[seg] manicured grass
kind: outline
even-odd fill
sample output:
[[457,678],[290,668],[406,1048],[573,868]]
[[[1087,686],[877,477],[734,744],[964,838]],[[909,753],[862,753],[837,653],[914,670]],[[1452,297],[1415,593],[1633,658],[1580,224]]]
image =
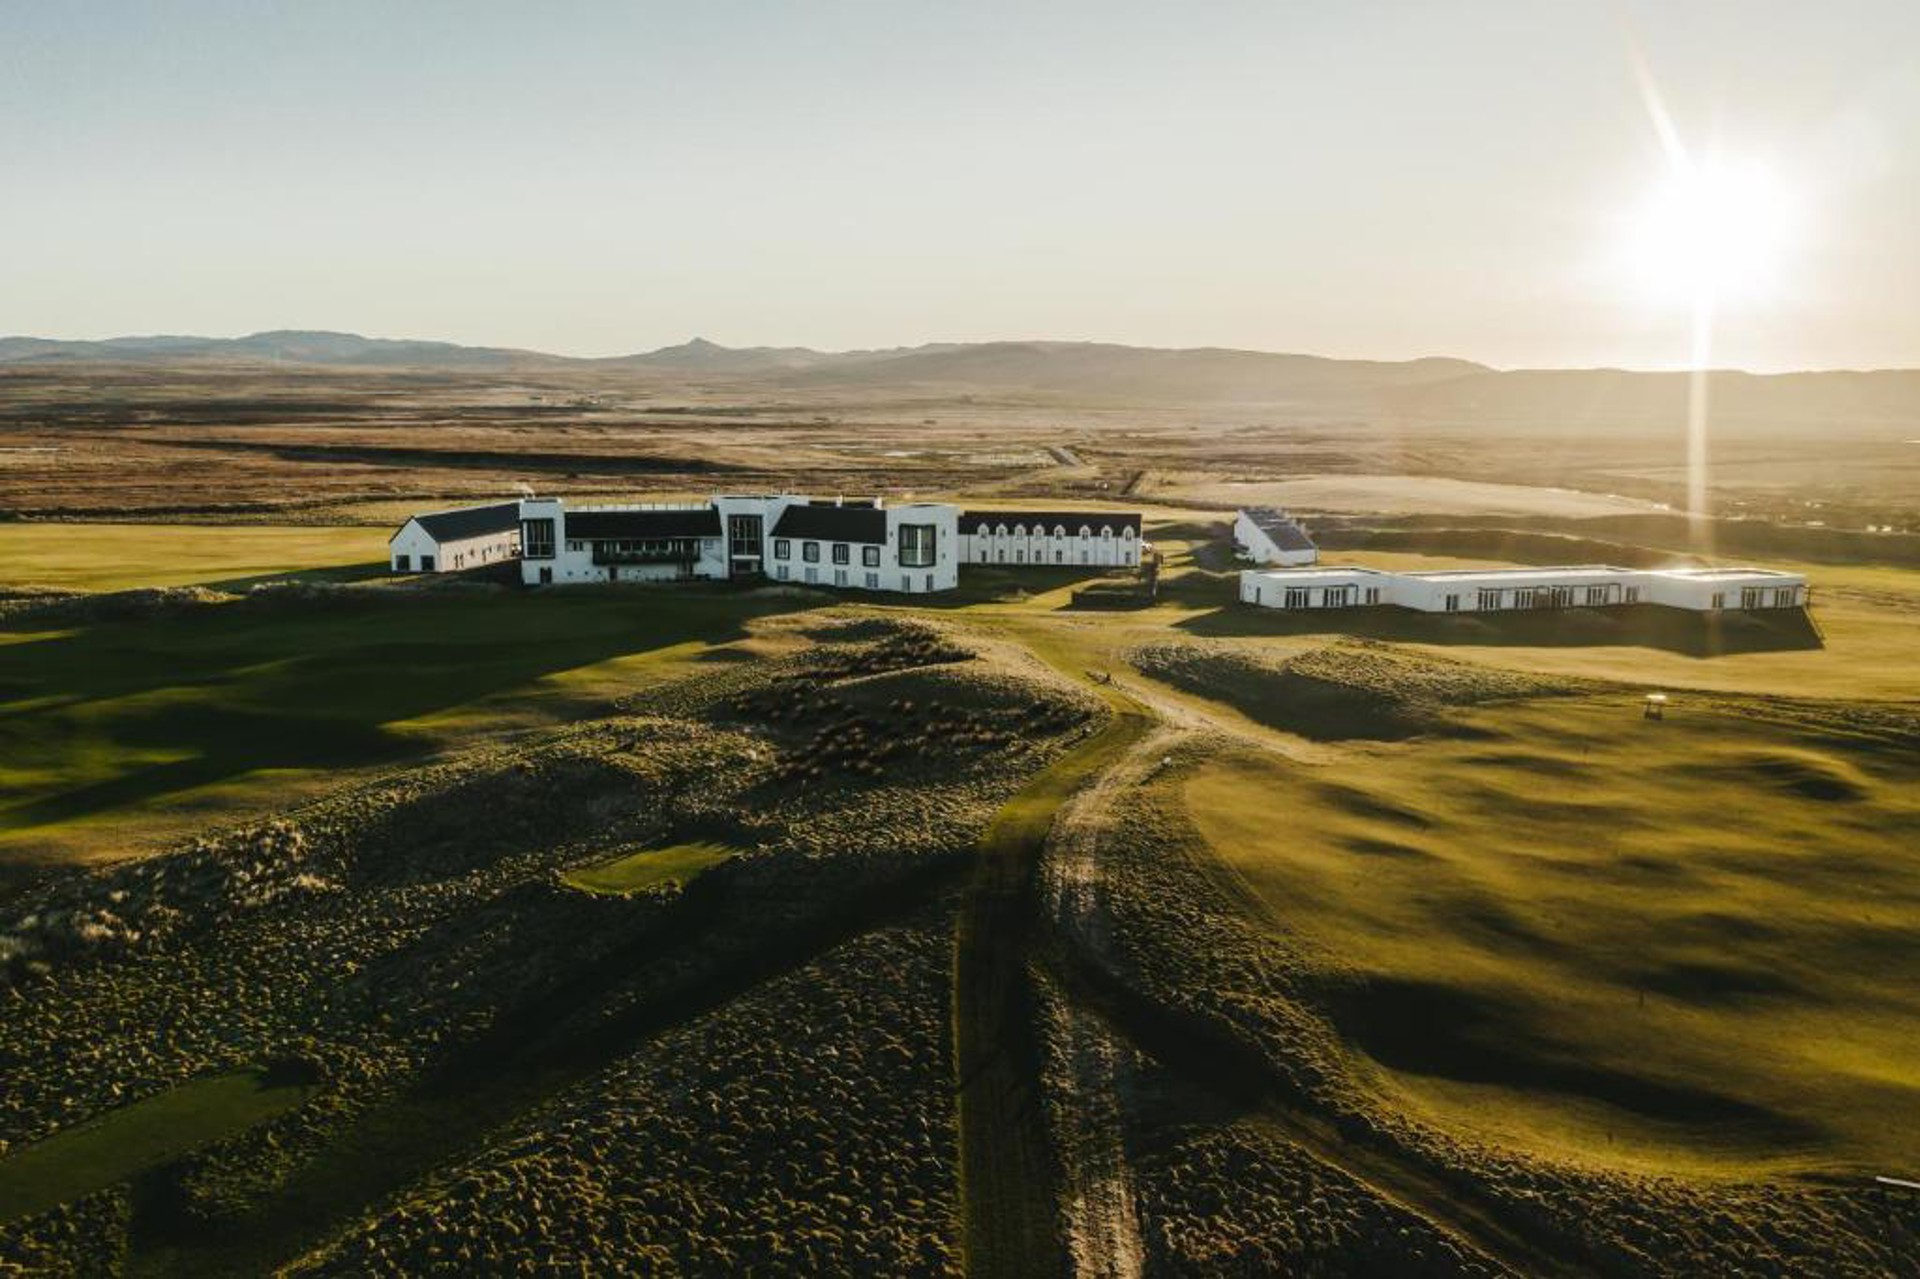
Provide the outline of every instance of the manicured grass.
[[587,892],[609,895],[622,895],[669,883],[687,884],[704,872],[732,857],[736,850],[719,842],[701,841],[639,851],[608,862],[569,871],[564,877],[566,882]]
[[373,527],[147,524],[32,523],[0,525],[0,586],[41,586],[94,592],[153,586],[239,584],[264,578],[357,566],[385,569],[389,530]]
[[158,1096],[117,1109],[97,1119],[0,1158],[0,1222],[42,1212],[113,1185],[188,1152],[244,1130],[302,1103],[314,1091],[310,1084],[268,1084],[258,1071],[242,1071],[188,1082]]
[[656,592],[582,589],[545,592],[363,593],[365,598],[286,606],[231,604],[36,635],[0,647],[0,857],[124,854],[265,804],[282,805],[309,786],[335,783],[341,770],[409,758],[488,734],[608,710],[612,698],[652,680],[692,669],[709,649],[742,638],[751,618],[796,607],[789,599],[715,591]]
[[1321,966],[1329,1009],[1366,1071],[1390,1094],[1456,1128],[1597,1163],[1669,1170],[1744,1171],[1754,1167],[1903,1168],[1920,1142],[1920,1063],[1911,1052],[1920,996],[1920,762],[1910,749],[1844,733],[1765,722],[1682,698],[1663,723],[1643,721],[1631,695],[1497,705],[1459,713],[1471,736],[1336,748],[1327,763],[1307,765],[1248,755],[1201,767],[1185,784],[1186,809],[1236,889]]

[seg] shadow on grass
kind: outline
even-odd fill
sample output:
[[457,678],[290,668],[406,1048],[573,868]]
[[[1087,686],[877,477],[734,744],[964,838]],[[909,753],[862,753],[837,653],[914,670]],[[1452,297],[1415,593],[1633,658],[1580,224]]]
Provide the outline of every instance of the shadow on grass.
[[239,594],[259,585],[284,583],[349,584],[381,579],[391,575],[387,561],[370,561],[363,563],[302,570],[273,572],[203,582],[196,584],[211,590]]
[[260,769],[326,769],[391,761],[425,749],[426,743],[394,733],[389,726],[518,689],[566,671],[690,642],[720,644],[744,637],[750,619],[813,606],[790,599],[723,592],[677,593],[670,602],[641,592],[586,591],[405,594],[370,592],[351,601],[306,603],[296,607],[208,606],[174,615],[103,623],[0,648],[0,758],[34,767],[10,788],[13,803],[0,813],[0,832],[92,817],[205,787]]
[[1392,607],[1290,612],[1234,603],[1174,624],[1194,636],[1225,637],[1340,635],[1425,644],[1518,647],[1642,647],[1700,658],[1746,653],[1815,650],[1824,647],[1821,635],[1804,609],[1757,612],[1700,613],[1657,606],[1636,606],[1462,614],[1433,614]]

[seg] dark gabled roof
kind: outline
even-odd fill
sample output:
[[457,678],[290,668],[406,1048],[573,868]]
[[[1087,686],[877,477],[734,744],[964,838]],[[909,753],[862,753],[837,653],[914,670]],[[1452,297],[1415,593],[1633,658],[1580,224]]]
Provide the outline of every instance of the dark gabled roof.
[[1302,526],[1284,512],[1272,507],[1254,507],[1245,509],[1244,513],[1254,526],[1266,534],[1279,550],[1311,550],[1317,548]]
[[1119,536],[1124,529],[1141,530],[1142,514],[1135,512],[1064,511],[1018,511],[982,510],[963,512],[959,518],[960,530],[963,534],[978,534],[988,532],[998,524],[1032,526],[1037,523],[1048,529],[1064,525],[1072,536],[1083,526],[1090,527],[1096,536],[1105,528],[1111,528],[1113,535]]
[[712,507],[682,509],[586,510],[566,511],[564,517],[564,538],[586,540],[643,540],[689,538],[718,538],[722,531],[719,511]]
[[886,511],[869,506],[842,506],[795,504],[786,508],[776,523],[772,535],[776,537],[873,544],[883,544],[888,540]]
[[510,502],[429,513],[413,517],[412,522],[417,523],[437,543],[445,544],[491,534],[515,530],[519,527],[519,502]]
[[1277,548],[1281,550],[1309,550],[1316,549],[1315,544],[1303,528],[1296,524],[1287,523],[1274,526],[1260,526]]

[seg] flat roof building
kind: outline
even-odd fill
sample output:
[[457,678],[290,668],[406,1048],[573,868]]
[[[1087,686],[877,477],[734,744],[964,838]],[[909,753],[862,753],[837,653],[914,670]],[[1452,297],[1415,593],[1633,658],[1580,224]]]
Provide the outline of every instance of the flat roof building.
[[1427,612],[1485,612],[1578,607],[1602,607],[1650,603],[1698,611],[1803,607],[1808,599],[1804,575],[1753,567],[1645,570],[1600,565],[1395,572],[1361,567],[1253,570],[1241,574],[1241,601],[1274,608],[1310,608],[1386,604]]

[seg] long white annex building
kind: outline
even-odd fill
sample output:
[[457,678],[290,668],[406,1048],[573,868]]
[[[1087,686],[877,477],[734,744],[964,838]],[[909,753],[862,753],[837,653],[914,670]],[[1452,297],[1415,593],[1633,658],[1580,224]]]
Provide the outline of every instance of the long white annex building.
[[1560,567],[1396,572],[1356,566],[1244,571],[1240,578],[1241,601],[1274,609],[1293,610],[1391,605],[1427,612],[1477,612],[1654,604],[1697,611],[1750,610],[1805,607],[1809,595],[1804,575],[1754,567],[1641,569],[1587,565]]
[[438,512],[411,518],[390,541],[390,568],[395,572],[450,572],[503,559],[519,559],[522,580],[529,585],[608,582],[655,582],[750,577],[844,589],[925,593],[953,589],[961,565],[1134,567],[1147,551],[1138,512],[994,510],[968,512],[948,503],[776,495],[716,495],[705,502],[641,503],[569,507],[561,498],[530,498],[511,503]]

